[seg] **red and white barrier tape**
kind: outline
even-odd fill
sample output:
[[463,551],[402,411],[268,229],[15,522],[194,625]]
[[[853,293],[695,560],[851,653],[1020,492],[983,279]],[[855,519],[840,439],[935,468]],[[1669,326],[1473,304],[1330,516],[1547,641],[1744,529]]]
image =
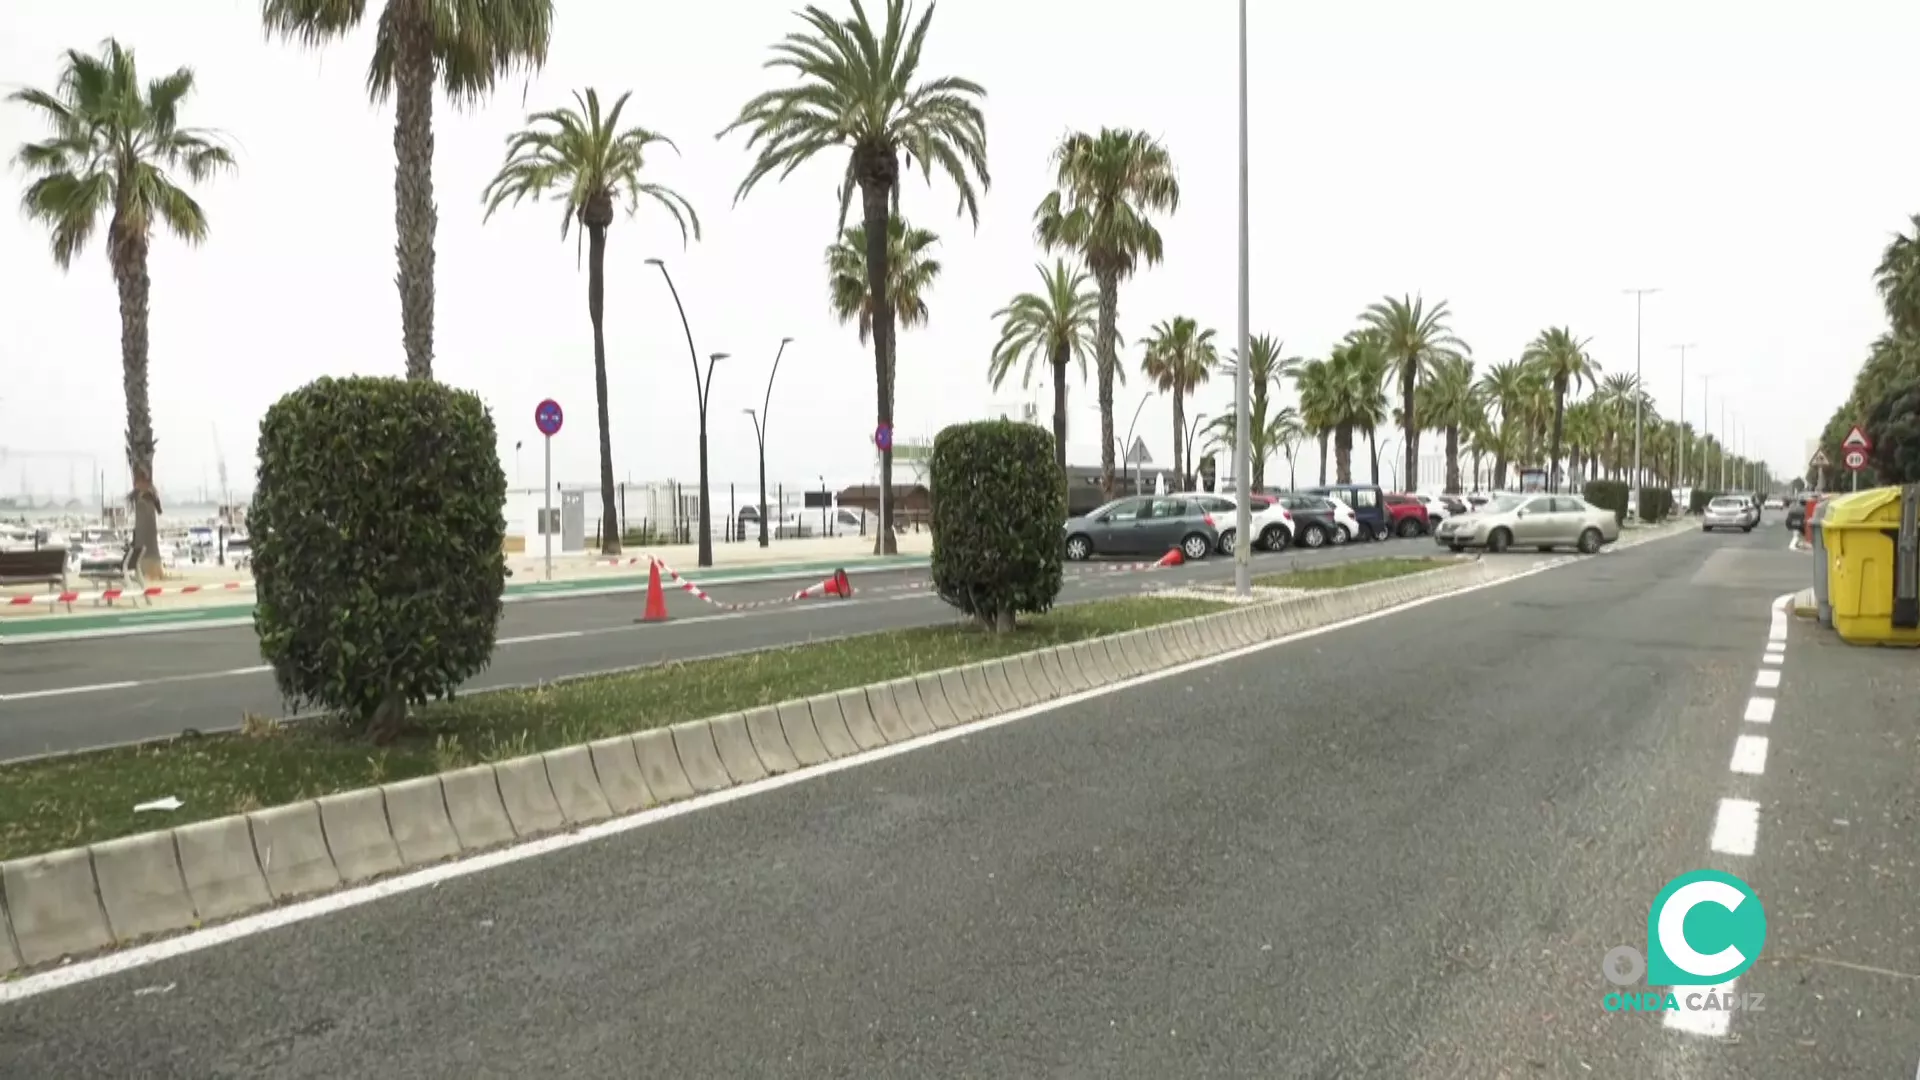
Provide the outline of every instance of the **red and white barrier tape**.
[[0,598],[8,606],[21,606],[37,604],[69,604],[86,601],[113,601],[123,599],[150,599],[154,597],[228,591],[252,591],[254,582],[228,582],[216,584],[173,587],[117,588],[91,592],[68,591],[34,596],[16,596]]
[[[798,591],[790,596],[765,600],[742,602],[723,602],[712,597],[696,584],[683,578],[664,562],[655,559],[651,562],[681,590],[718,608],[736,611],[775,606],[823,595],[832,578]],[[849,597],[853,591],[849,585],[847,590]]]

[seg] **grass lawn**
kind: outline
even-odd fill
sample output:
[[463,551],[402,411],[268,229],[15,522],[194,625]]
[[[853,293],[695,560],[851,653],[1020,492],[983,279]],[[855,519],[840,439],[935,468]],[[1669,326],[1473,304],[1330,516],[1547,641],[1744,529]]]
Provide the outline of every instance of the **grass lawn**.
[[[1014,635],[992,635],[967,626],[929,627],[649,668],[632,673],[571,681],[536,690],[476,694],[418,709],[410,731],[390,747],[374,747],[333,722],[254,723],[241,733],[206,735],[0,767],[0,861],[536,752],[1086,639],[1209,613],[1226,605],[1206,600],[1142,597],[1077,604],[1024,620]],[[133,805],[173,795],[186,804],[174,812],[134,814]]]
[[1386,557],[1341,563],[1309,569],[1258,577],[1252,583],[1259,587],[1298,589],[1335,589],[1419,573],[1441,568],[1465,560],[1458,558],[1438,557],[1428,558]]

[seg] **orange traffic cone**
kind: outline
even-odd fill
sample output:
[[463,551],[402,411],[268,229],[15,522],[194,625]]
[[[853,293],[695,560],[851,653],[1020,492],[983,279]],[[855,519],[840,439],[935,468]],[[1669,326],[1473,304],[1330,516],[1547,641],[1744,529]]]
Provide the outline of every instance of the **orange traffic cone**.
[[843,598],[851,597],[853,591],[844,569],[836,569],[833,575],[825,584],[825,595]]
[[642,618],[642,622],[663,622],[668,619],[658,562],[650,560],[650,568],[649,583],[645,610]]
[[1184,559],[1180,549],[1176,547],[1171,549],[1159,560],[1153,565],[1157,568],[1174,567],[1183,565]]

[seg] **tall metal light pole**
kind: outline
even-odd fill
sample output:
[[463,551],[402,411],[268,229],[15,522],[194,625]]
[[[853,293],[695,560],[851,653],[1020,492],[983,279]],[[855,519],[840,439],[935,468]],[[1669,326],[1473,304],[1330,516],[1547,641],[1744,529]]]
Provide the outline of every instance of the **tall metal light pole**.
[[707,418],[710,386],[714,368],[718,360],[728,357],[725,353],[712,353],[703,379],[687,317],[673,281],[663,260],[656,258],[644,260],[659,269],[667,283],[683,326],[694,374],[697,397],[699,432],[699,503],[698,567],[712,567],[712,548],[709,488]]
[[1676,433],[1680,446],[1678,474],[1675,485],[1684,488],[1691,487],[1687,482],[1687,445],[1690,441],[1685,432],[1685,404],[1686,354],[1689,349],[1698,347],[1694,342],[1672,346],[1680,353],[1680,390],[1678,411],[1680,417]]
[[[1636,352],[1633,471],[1630,477],[1630,488],[1636,493],[1630,502],[1637,508],[1637,492],[1641,484],[1642,410],[1644,392],[1641,370],[1641,339],[1643,299],[1645,295],[1661,292],[1660,288],[1631,288],[1622,291],[1636,297]],[[1637,520],[1640,516],[1637,510],[1633,515]]]
[[1722,423],[1720,431],[1721,457],[1720,466],[1720,488],[1722,492],[1726,491],[1729,485],[1728,465],[1729,467],[1728,455],[1730,444],[1728,439],[1729,427],[1729,415],[1726,400],[1723,396],[1722,407]]
[[[1134,432],[1140,414],[1148,400],[1152,399],[1153,391],[1148,391],[1143,396],[1130,422],[1121,460],[1124,466],[1127,458],[1132,456]],[[1135,496],[1141,494],[1141,485],[1138,460],[1133,461],[1135,480]]]
[[1235,442],[1236,537],[1241,539],[1234,546],[1235,594],[1242,597],[1251,596],[1250,537],[1251,528],[1250,405],[1249,343],[1250,333],[1250,298],[1248,80],[1248,0],[1238,0],[1239,29],[1238,138],[1239,147],[1238,312],[1237,354],[1241,362],[1236,365],[1235,394],[1236,407]]
[[771,391],[785,347],[793,341],[793,337],[783,337],[780,342],[768,380],[762,408],[757,414],[752,408],[742,410],[753,419],[759,454],[759,547],[768,548],[768,510],[766,502],[765,449],[765,430],[770,402]]

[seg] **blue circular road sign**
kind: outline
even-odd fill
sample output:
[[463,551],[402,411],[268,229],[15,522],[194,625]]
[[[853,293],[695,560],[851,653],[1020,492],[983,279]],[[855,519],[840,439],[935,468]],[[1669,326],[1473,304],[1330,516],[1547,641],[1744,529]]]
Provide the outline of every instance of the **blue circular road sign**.
[[544,436],[551,437],[555,435],[561,430],[563,423],[563,412],[561,406],[553,399],[545,399],[535,409],[535,419],[537,428]]
[[876,446],[881,452],[889,452],[892,448],[892,440],[893,431],[891,425],[883,423],[877,426],[873,439]]

